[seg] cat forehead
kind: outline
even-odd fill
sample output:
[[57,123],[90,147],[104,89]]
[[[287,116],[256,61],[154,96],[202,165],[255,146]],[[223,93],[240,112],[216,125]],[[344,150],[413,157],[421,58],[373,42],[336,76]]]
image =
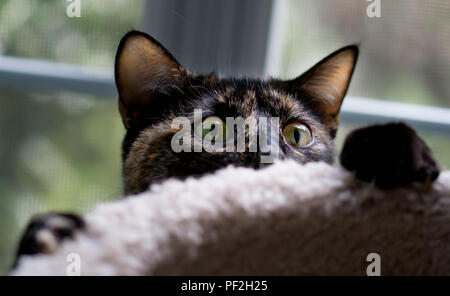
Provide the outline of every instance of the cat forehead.
[[306,110],[301,101],[293,95],[264,81],[252,80],[245,80],[229,80],[217,81],[208,89],[212,90],[208,94],[206,100],[209,105],[222,105],[243,113],[247,115],[255,115],[258,113],[265,113],[280,116],[300,117],[305,115]]

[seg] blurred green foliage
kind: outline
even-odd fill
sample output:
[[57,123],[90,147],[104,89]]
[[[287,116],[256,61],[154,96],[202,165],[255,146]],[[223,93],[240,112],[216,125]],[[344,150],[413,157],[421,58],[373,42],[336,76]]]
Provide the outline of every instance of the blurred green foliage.
[[42,0],[38,1],[22,0],[1,0],[0,5],[0,54],[38,58],[61,62],[112,68],[116,48],[118,42],[125,32],[137,27],[139,23],[143,9],[144,1],[140,0],[81,0],[81,17],[69,18],[66,14],[66,8],[69,3],[65,0]]
[[[18,237],[32,215],[46,211],[71,211],[82,212],[91,208],[95,203],[118,198],[121,194],[120,161],[120,145],[124,130],[117,110],[116,98],[92,97],[80,94],[51,92],[47,93],[25,92],[4,88],[0,92],[0,231],[0,274],[6,273],[11,265]],[[70,18],[66,16],[67,0],[1,0],[0,5],[0,54],[5,55],[34,58],[101,68],[112,72],[117,44],[125,32],[138,26],[143,9],[144,1],[136,0],[119,1],[115,0],[82,0],[81,18]]]
[[290,0],[288,6],[287,15],[284,19],[285,25],[281,72],[286,78],[298,75],[328,54],[341,47],[351,44],[358,44],[360,48],[358,63],[353,77],[349,93],[351,95],[425,105],[431,105],[450,108],[450,37],[450,3],[446,0],[431,0],[427,1],[411,0],[381,1],[381,18],[369,18],[366,14],[366,8],[370,3],[366,1],[354,0],[331,1],[327,0]]

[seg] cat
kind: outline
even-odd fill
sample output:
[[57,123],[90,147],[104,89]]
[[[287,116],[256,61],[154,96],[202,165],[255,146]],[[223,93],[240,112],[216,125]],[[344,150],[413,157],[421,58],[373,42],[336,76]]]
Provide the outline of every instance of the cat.
[[[321,161],[333,164],[336,160],[334,142],[339,121],[339,111],[349,85],[358,57],[358,47],[354,45],[347,46],[332,53],[303,74],[292,80],[269,79],[265,80],[251,79],[218,78],[215,74],[197,75],[183,68],[171,54],[157,41],[145,33],[133,30],[124,36],[119,45],[115,62],[115,79],[119,96],[118,107],[126,132],[122,145],[122,159],[124,196],[146,191],[150,185],[172,178],[198,177],[229,165],[249,167],[257,169],[267,166],[262,160],[264,153],[260,151],[228,152],[221,150],[214,152],[174,152],[172,140],[179,130],[171,125],[174,119],[182,117],[194,122],[194,109],[202,110],[204,126],[228,128],[228,133],[234,135],[236,131],[225,126],[225,117],[279,118],[279,133],[277,141],[272,139],[270,145],[278,151],[277,160],[292,159],[302,164],[315,161]],[[440,169],[427,145],[410,127],[401,123],[390,123],[358,129],[348,135],[340,157],[342,166],[355,173],[356,178],[366,181],[373,181],[376,186],[386,190],[416,182],[429,184],[438,177]],[[82,218],[74,214],[50,213],[33,218],[20,241],[17,256],[53,252],[62,240],[72,237],[75,231],[81,231],[85,227]],[[199,141],[204,136],[205,128],[201,125],[200,133],[194,128],[191,136]],[[248,137],[250,128],[245,132]]]

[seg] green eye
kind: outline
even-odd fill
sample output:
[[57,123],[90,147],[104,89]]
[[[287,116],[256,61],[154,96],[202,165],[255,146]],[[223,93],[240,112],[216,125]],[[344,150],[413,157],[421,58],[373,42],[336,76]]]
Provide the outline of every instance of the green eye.
[[292,123],[288,125],[283,129],[283,135],[287,143],[293,146],[298,146],[296,147],[305,146],[311,143],[313,138],[310,130],[306,125],[299,123]]
[[202,125],[199,125],[196,130],[196,134],[202,138],[209,141],[216,142],[225,142],[228,138],[228,132],[225,124],[220,118],[212,116],[205,119],[202,123]]

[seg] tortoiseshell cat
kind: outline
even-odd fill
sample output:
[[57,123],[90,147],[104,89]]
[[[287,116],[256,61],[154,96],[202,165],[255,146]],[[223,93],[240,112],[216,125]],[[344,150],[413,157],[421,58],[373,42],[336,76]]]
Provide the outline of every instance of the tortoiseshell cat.
[[[147,34],[133,30],[123,37],[118,48],[115,66],[115,77],[119,95],[119,109],[126,131],[122,149],[124,191],[125,195],[134,194],[145,191],[151,184],[173,177],[200,176],[229,165],[244,166],[257,169],[266,165],[261,162],[262,152],[253,152],[174,152],[170,142],[177,129],[170,128],[174,117],[186,117],[192,121],[195,108],[203,111],[203,122],[211,122],[216,126],[224,125],[225,117],[278,117],[280,121],[279,141],[272,140],[270,144],[279,150],[278,159],[294,159],[300,163],[323,161],[331,164],[335,161],[334,138],[336,134],[339,118],[339,110],[348,87],[357,59],[359,49],[355,46],[347,46],[331,54],[300,76],[292,80],[220,79],[214,74],[204,76],[194,74],[184,69],[164,47]],[[439,174],[439,168],[427,146],[412,129],[401,123],[373,126],[357,130],[348,136],[340,158],[343,166],[352,171],[362,180],[372,181],[381,188],[388,189],[416,182],[429,182],[435,180]],[[17,256],[53,251],[61,240],[72,236],[74,231],[83,228],[83,220],[76,215],[51,213],[39,216],[32,220],[20,242]]]

